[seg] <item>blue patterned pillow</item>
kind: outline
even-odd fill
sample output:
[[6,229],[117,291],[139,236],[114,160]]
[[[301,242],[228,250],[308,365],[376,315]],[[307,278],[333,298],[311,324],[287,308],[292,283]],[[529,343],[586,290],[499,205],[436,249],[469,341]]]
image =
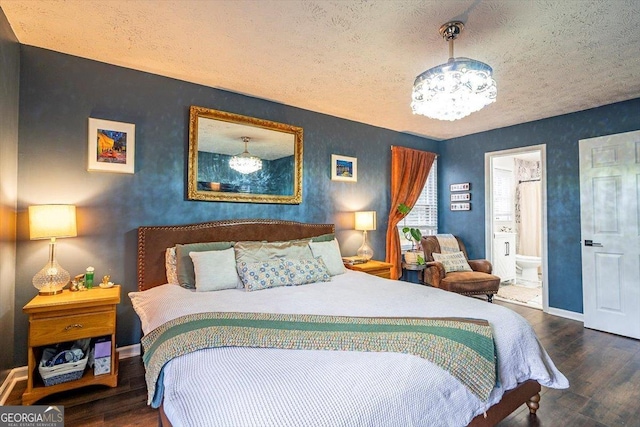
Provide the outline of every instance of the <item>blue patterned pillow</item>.
[[313,259],[291,259],[287,258],[283,259],[284,264],[288,271],[289,278],[293,285],[299,285],[317,282],[322,282],[331,281],[331,276],[326,265],[321,257],[318,257]]
[[276,287],[293,285],[289,277],[288,270],[281,259],[267,261],[253,262],[248,263],[243,261],[239,262],[237,266],[237,270],[246,291],[252,291]]

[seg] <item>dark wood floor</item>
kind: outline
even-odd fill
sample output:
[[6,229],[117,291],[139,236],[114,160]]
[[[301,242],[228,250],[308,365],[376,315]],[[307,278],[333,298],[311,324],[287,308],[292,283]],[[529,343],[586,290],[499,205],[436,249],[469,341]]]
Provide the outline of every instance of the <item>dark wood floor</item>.
[[[578,322],[545,314],[532,308],[501,302],[495,302],[510,308],[524,316],[533,326],[538,336],[557,366],[569,379],[571,386],[568,390],[543,389],[540,408],[536,417],[530,417],[527,408],[523,406],[500,424],[501,427],[544,426],[554,427],[625,426],[640,426],[640,341],[586,329]],[[157,426],[157,412],[146,406],[146,390],[143,367],[140,357],[121,360],[118,387],[113,389],[97,386],[68,392],[43,399],[38,404],[56,404],[65,406],[65,423],[66,427],[79,426]],[[15,387],[6,405],[18,405],[25,386],[24,381]]]

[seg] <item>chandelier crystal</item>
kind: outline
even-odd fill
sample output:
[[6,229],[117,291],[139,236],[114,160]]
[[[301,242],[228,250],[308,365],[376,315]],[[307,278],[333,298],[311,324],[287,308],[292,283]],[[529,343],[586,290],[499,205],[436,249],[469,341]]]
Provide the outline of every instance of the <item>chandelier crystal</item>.
[[455,21],[441,25],[439,32],[445,40],[449,42],[449,60],[445,63],[432,68],[417,76],[414,83],[411,106],[414,114],[419,114],[435,119],[453,121],[467,116],[475,112],[496,101],[497,91],[496,83],[492,76],[493,71],[490,66],[482,62],[464,57],[454,58],[453,51],[453,42],[462,31],[464,27],[463,22]]
[[229,164],[231,168],[243,174],[250,174],[262,169],[262,162],[260,158],[253,156],[249,153],[247,149],[247,145],[250,139],[249,137],[241,137],[245,145],[245,149],[241,154],[234,156],[229,160]]

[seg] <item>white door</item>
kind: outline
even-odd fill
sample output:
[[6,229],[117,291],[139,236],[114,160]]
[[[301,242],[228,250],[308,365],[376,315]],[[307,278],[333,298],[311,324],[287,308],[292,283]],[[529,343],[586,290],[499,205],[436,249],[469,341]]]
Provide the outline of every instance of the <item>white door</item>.
[[580,178],[583,294],[584,312],[584,327],[595,329],[640,339],[640,238],[639,227],[640,211],[638,203],[640,192],[640,131],[626,133],[583,140],[579,142],[580,160]]

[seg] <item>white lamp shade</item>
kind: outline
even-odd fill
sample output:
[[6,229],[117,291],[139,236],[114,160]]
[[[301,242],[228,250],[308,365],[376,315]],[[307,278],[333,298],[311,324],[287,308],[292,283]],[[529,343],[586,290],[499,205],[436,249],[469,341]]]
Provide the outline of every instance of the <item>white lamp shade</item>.
[[361,211],[359,212],[355,212],[355,229],[363,231],[376,230],[376,211]]
[[76,217],[76,207],[73,205],[36,205],[28,207],[29,217],[29,231],[31,240],[56,238],[77,236]]

